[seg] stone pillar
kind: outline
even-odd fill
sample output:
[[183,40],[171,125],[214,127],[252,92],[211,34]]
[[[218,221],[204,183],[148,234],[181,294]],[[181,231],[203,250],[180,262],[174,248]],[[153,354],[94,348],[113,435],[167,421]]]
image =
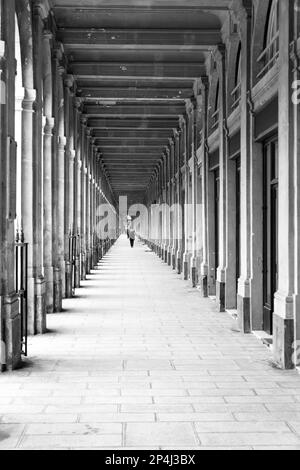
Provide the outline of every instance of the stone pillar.
[[209,238],[208,229],[208,191],[209,169],[209,164],[208,160],[209,156],[207,139],[208,137],[208,123],[207,119],[208,113],[208,87],[209,85],[207,77],[202,77],[201,82],[202,108],[202,142],[201,146],[202,164],[202,223],[203,231],[202,229],[203,245],[203,257],[200,269],[200,288],[203,297],[208,297],[209,269],[208,260],[208,242]]
[[9,2],[0,2],[0,17],[2,21],[0,29],[0,156],[0,285],[0,372],[6,369],[15,369],[20,365],[21,357],[20,339],[21,335],[21,322],[18,301],[15,290],[15,280],[14,257],[15,253],[14,242],[14,219],[16,215],[16,202],[14,196],[16,192],[16,173],[10,166],[15,160],[16,145],[14,140],[15,76],[15,1]]
[[61,194],[60,189],[61,184],[59,179],[60,177],[59,171],[61,158],[64,159],[64,123],[61,117],[62,113],[62,105],[63,95],[61,86],[63,69],[61,69],[59,64],[62,57],[62,49],[60,45],[56,44],[52,52],[52,81],[53,103],[53,113],[55,124],[53,131],[52,160],[53,161],[52,174],[52,218],[53,222],[52,239],[52,248],[54,268],[53,279],[54,277],[54,313],[62,312],[62,306],[63,288],[61,267],[64,266],[63,253],[63,234],[61,234],[61,221],[59,218],[59,207]]
[[[241,251],[240,255],[241,259],[241,274],[238,285],[237,305],[239,322],[241,330],[245,333],[251,333],[251,307],[250,303],[251,281],[251,245],[255,242],[252,238],[252,234],[259,234],[251,224],[252,188],[259,176],[256,172],[251,171],[251,165],[253,166],[254,157],[253,136],[253,115],[252,117],[249,97],[251,92],[251,33],[252,11],[250,2],[246,1],[242,1],[237,12],[239,20],[242,47],[241,60],[241,163],[241,206],[240,210],[241,216]],[[256,205],[253,215],[259,212]]]
[[87,152],[86,139],[86,130],[87,122],[86,118],[81,118],[81,154],[82,158],[81,179],[81,280],[86,280],[86,199],[87,177],[87,166],[86,168],[87,157],[86,150]]
[[192,180],[192,206],[191,210],[192,222],[192,247],[191,270],[190,275],[191,279],[192,287],[197,287],[199,278],[198,268],[197,245],[197,222],[198,200],[198,162],[196,152],[197,152],[196,143],[196,121],[197,103],[196,101],[192,104],[193,108],[191,111],[191,125],[192,129],[191,144],[191,158]]
[[75,162],[74,185],[75,183],[74,196],[74,234],[77,238],[75,266],[75,287],[80,289],[81,273],[81,265],[80,261],[81,257],[81,212],[81,173],[82,169],[81,150],[80,118],[81,106],[81,98],[75,98],[74,103],[75,125],[75,132],[74,132],[76,152]]
[[220,87],[219,120],[219,133],[220,141],[219,152],[220,160],[219,164],[220,178],[220,194],[219,243],[219,265],[217,269],[216,294],[216,298],[220,311],[225,311],[225,297],[226,275],[226,242],[227,238],[226,229],[226,214],[227,202],[226,197],[227,179],[228,147],[227,112],[226,93],[226,64],[225,62],[226,50],[224,45],[219,45],[215,56],[217,63]]
[[64,106],[65,107],[64,99],[63,78],[65,71],[63,67],[59,67],[59,75],[60,73],[58,88],[58,100],[59,104],[58,113],[58,122],[57,126],[58,130],[58,147],[57,170],[57,236],[56,240],[57,242],[58,266],[60,270],[62,294],[65,298],[66,286],[66,277],[65,254],[65,151],[66,147],[65,126]]
[[294,367],[293,358],[293,346],[295,335],[294,322],[295,264],[295,254],[294,250],[299,234],[295,233],[294,220],[295,187],[294,182],[295,170],[294,163],[294,131],[293,127],[294,117],[294,105],[291,98],[291,92],[294,78],[290,56],[290,45],[294,39],[293,26],[294,11],[293,2],[279,2],[279,27],[280,39],[279,62],[279,153],[278,172],[279,176],[278,219],[278,289],[275,295],[274,318],[274,357],[276,362],[280,367],[288,369]]
[[294,90],[292,99],[294,106],[293,105],[294,127],[294,148],[293,152],[294,156],[294,178],[295,192],[294,196],[295,218],[295,241],[294,245],[295,273],[294,313],[294,319],[295,323],[294,332],[294,338],[295,342],[294,349],[294,356],[293,361],[295,365],[300,366],[299,346],[300,344],[300,242],[300,206],[299,202],[300,198],[300,109],[299,94],[300,72],[300,51],[298,39],[300,28],[300,12],[299,9],[294,15],[294,40],[291,52],[291,57],[294,63],[293,74],[293,90]]
[[172,267],[172,258],[174,250],[174,235],[173,231],[174,227],[174,212],[172,209],[174,202],[174,154],[175,148],[173,139],[169,139],[169,189],[168,187],[169,193],[168,201],[169,211],[169,240],[167,260],[168,265]]
[[176,180],[176,173],[178,153],[178,144],[179,138],[178,131],[174,128],[174,137],[170,143],[171,149],[172,172],[171,187],[172,209],[172,235],[171,258],[171,265],[173,270],[177,269],[176,268],[176,263],[177,241],[177,222],[178,210],[177,203]]
[[41,6],[40,2],[34,2],[33,7],[32,23],[33,41],[33,66],[34,81],[36,85],[36,92],[35,111],[33,125],[34,125],[32,137],[33,141],[33,185],[34,195],[33,204],[34,250],[35,266],[34,264],[35,290],[35,294],[36,298],[34,318],[33,322],[29,326],[31,334],[40,334],[46,332],[46,313],[45,294],[44,261],[43,250],[44,246],[43,233],[43,163],[41,158],[43,145],[42,140],[43,129],[42,128],[43,106],[43,62],[40,57],[43,57],[43,31],[44,27],[45,11]]
[[44,31],[43,36],[44,67],[43,74],[44,115],[43,142],[43,205],[44,209],[43,213],[44,243],[43,259],[45,280],[45,297],[46,313],[53,313],[54,309],[54,274],[53,245],[52,241],[53,233],[53,176],[52,172],[54,163],[53,158],[53,145],[54,141],[53,134],[54,126],[55,122],[53,116],[53,89],[52,74],[51,51],[51,46],[52,34],[48,31]]
[[180,122],[180,128],[178,133],[177,142],[178,149],[177,168],[177,201],[178,205],[177,222],[177,242],[176,265],[177,274],[181,274],[183,267],[182,263],[183,247],[183,235],[184,237],[183,228],[183,217],[184,213],[183,210],[184,202],[182,199],[182,169],[181,165],[182,155],[184,146],[183,142],[185,141],[185,125],[183,117]]
[[91,270],[90,264],[91,248],[90,232],[91,220],[91,173],[91,130],[87,128],[86,133],[87,147],[86,162],[86,170],[87,168],[86,175],[86,273],[89,274]]
[[189,275],[190,254],[189,249],[189,223],[190,213],[189,209],[190,173],[189,161],[190,153],[190,139],[191,135],[190,131],[191,113],[191,108],[187,106],[187,116],[186,120],[184,124],[184,135],[183,139],[184,145],[184,172],[183,179],[184,177],[185,199],[183,202],[184,206],[184,240],[183,267],[183,279],[188,281]]
[[45,122],[43,135],[44,159],[44,165],[43,169],[44,175],[43,193],[44,201],[44,263],[46,286],[45,285],[46,297],[45,299],[46,303],[46,313],[53,313],[54,309],[54,274],[52,248],[53,225],[52,212],[52,160],[52,144],[54,123],[54,119],[52,117],[48,117]]

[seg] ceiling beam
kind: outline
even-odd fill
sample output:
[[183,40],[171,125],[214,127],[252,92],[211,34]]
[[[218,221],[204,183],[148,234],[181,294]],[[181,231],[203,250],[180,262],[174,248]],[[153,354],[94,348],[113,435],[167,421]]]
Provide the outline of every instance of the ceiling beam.
[[179,80],[189,78],[197,78],[205,75],[206,70],[204,62],[194,63],[184,63],[180,62],[176,63],[134,63],[118,62],[120,63],[108,62],[103,63],[95,62],[69,62],[69,73],[73,74],[78,78],[82,79],[84,78],[88,79],[92,76],[101,79],[101,77],[143,77],[148,79],[163,78],[176,78]]
[[197,46],[197,50],[208,50],[222,41],[220,30],[188,30],[174,30],[166,28],[165,29],[143,30],[98,29],[78,28],[74,29],[70,28],[60,28],[58,31],[58,39],[68,47],[76,50],[95,49],[119,48],[123,46],[124,50],[128,50],[128,46],[133,46],[135,50],[137,45],[144,46],[161,46],[163,43],[163,48],[167,49],[171,46],[181,47],[186,46]]

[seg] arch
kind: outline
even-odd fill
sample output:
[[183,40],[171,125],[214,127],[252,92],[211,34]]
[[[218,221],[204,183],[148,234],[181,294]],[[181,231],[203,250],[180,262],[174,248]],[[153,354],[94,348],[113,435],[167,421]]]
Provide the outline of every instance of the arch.
[[218,92],[219,77],[217,68],[215,63],[215,68],[211,70],[211,79],[209,88],[208,105],[208,128],[210,133],[214,131],[215,129],[213,128],[214,120],[214,115],[216,111],[217,96]]
[[234,106],[237,100],[236,96],[240,90],[235,90],[241,81],[241,76],[240,78],[241,70],[241,65],[240,61],[241,57],[241,42],[237,34],[231,38],[229,46],[228,59],[227,83],[228,109],[228,114],[232,113],[230,112],[237,106]]
[[[276,61],[276,55],[274,61],[272,59],[279,45],[279,40],[276,39],[276,29],[278,26],[278,0],[270,0],[267,2],[264,0],[258,0],[256,4],[253,27],[253,44],[252,48],[253,52],[253,83],[256,84],[266,72],[272,68]],[[265,48],[269,49],[271,40],[275,47],[275,48],[270,47],[270,55]]]

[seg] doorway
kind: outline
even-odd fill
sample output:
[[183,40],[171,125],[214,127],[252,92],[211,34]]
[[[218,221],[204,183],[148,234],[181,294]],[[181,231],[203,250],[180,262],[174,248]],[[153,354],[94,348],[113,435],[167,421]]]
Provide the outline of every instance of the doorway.
[[273,334],[274,295],[278,287],[278,140],[277,136],[264,144],[264,169],[263,174],[264,202],[263,241],[263,327],[266,332],[271,335]]

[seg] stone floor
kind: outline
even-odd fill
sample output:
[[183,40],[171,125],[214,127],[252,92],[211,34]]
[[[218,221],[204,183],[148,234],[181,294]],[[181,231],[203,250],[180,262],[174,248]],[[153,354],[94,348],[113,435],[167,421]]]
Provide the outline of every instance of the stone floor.
[[77,298],[64,302],[64,313],[49,316],[47,336],[30,338],[29,355],[23,370],[0,376],[0,449],[79,449],[83,448],[126,449],[279,449],[300,449],[300,378],[297,373],[280,371],[273,367],[269,350],[252,335],[241,336],[229,314],[219,314],[212,300],[204,299],[141,243],[131,250],[125,238],[121,238],[77,293]]

